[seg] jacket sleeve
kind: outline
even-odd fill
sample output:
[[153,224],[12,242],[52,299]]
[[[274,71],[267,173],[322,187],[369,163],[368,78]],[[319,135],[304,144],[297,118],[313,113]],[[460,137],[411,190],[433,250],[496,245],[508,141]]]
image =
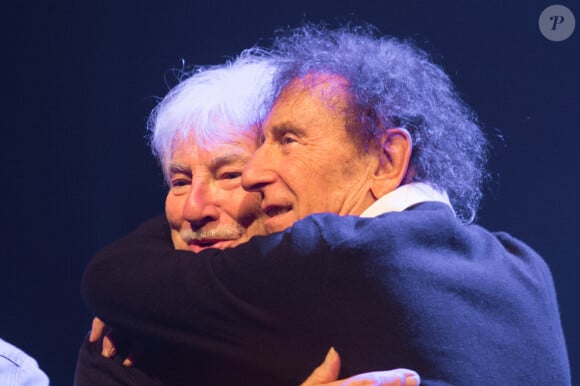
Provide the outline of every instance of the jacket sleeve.
[[265,326],[287,323],[298,317],[293,310],[299,309],[308,314],[309,303],[313,308],[325,295],[325,276],[328,269],[325,241],[317,237],[319,231],[317,222],[307,222],[286,232],[264,237],[255,237],[246,244],[224,251],[212,249],[196,254],[189,251],[175,250],[171,245],[168,223],[161,216],[142,224],[137,230],[101,250],[91,260],[86,268],[82,281],[82,295],[89,308],[110,326],[142,336],[155,337],[167,342],[175,341],[194,347],[203,347],[211,341],[243,339],[247,336],[255,336]]

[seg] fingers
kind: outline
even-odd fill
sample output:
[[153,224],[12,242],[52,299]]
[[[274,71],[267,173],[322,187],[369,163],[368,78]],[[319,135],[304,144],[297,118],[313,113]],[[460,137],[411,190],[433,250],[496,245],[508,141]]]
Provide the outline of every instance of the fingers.
[[[93,343],[99,340],[103,335],[107,327],[104,322],[97,317],[95,317],[92,322],[92,327],[89,336],[89,342]],[[116,353],[116,345],[114,344],[111,330],[103,337],[101,355],[107,358],[113,357]]]
[[340,386],[416,386],[420,384],[420,376],[414,371],[407,369],[393,369],[395,370],[371,372],[360,374],[347,379],[340,383]]
[[[123,343],[119,341],[120,337],[116,334],[114,334],[114,330],[112,330],[104,336],[102,340],[102,349],[101,354],[103,357],[110,358],[114,357],[117,353],[117,345]],[[135,361],[135,354],[129,354],[123,361],[123,365],[129,367],[134,365]],[[121,352],[126,352],[125,350]]]
[[116,353],[117,352],[116,347],[109,333],[103,339],[102,350],[101,355],[107,358],[109,358],[113,357]]
[[342,380],[337,380],[339,373],[341,364],[340,357],[333,347],[328,352],[324,360],[300,386],[418,386],[420,383],[420,376],[415,371],[402,368],[386,371],[380,371],[364,373]]
[[91,330],[89,336],[89,342],[93,343],[97,341],[103,334],[106,327],[105,323],[101,321],[98,317],[95,317],[92,322]]
[[331,347],[326,356],[324,360],[311,374],[300,386],[310,386],[321,385],[329,383],[336,380],[338,376],[340,369],[340,358],[338,354],[335,349]]
[[133,366],[134,362],[134,359],[132,355],[130,354],[124,359],[123,364],[124,366],[129,367]]

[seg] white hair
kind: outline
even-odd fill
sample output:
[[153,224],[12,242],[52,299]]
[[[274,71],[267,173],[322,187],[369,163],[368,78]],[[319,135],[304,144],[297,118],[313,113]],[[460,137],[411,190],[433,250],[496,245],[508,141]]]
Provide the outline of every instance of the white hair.
[[226,143],[248,131],[253,130],[264,118],[271,100],[271,85],[275,68],[270,58],[261,50],[251,49],[243,52],[236,58],[221,65],[197,68],[193,72],[183,73],[180,83],[171,90],[152,111],[147,126],[150,133],[150,142],[153,152],[160,162],[166,179],[168,175],[167,170],[172,155],[175,138],[186,138],[192,134],[198,145],[208,149],[219,143]]

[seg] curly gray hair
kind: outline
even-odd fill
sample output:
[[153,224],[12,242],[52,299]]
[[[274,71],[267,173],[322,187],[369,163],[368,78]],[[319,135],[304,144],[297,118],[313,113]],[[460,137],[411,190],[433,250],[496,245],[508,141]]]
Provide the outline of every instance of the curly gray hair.
[[292,79],[316,72],[336,74],[348,80],[351,97],[348,128],[359,143],[365,144],[381,135],[381,128],[402,127],[409,131],[413,144],[411,163],[416,174],[412,180],[425,182],[446,191],[459,218],[469,223],[474,220],[482,195],[482,185],[486,177],[487,141],[479,126],[475,113],[462,101],[449,78],[440,67],[433,63],[425,52],[419,49],[412,43],[385,36],[379,36],[373,26],[344,27],[332,30],[321,25],[308,24],[301,27],[279,33],[273,44],[273,50],[278,58],[278,70],[274,83],[274,88],[278,94]]

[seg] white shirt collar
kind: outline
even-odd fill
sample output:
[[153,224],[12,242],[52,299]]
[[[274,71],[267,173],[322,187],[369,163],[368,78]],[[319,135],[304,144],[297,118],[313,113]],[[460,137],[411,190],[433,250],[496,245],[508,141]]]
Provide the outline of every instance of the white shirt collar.
[[399,212],[419,203],[431,201],[441,202],[447,205],[453,210],[446,192],[442,190],[439,190],[426,183],[416,182],[400,186],[396,189],[380,198],[364,211],[360,216],[363,217],[375,217],[388,212]]

